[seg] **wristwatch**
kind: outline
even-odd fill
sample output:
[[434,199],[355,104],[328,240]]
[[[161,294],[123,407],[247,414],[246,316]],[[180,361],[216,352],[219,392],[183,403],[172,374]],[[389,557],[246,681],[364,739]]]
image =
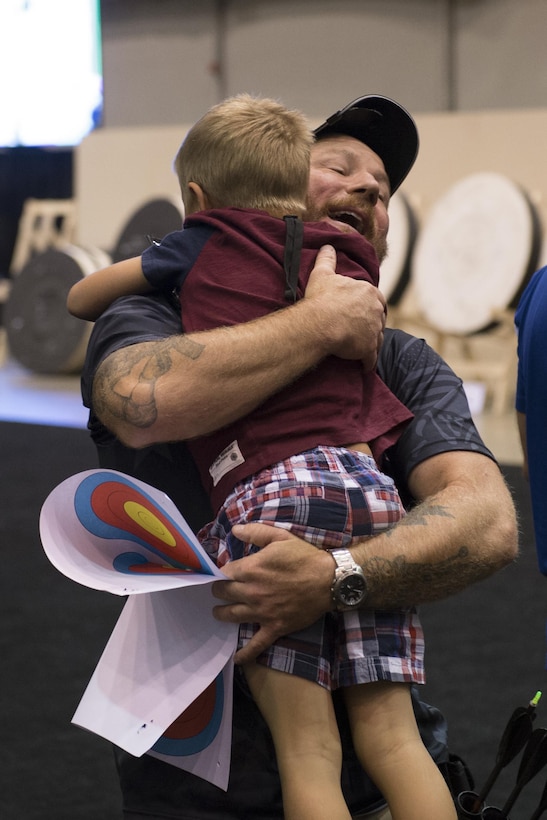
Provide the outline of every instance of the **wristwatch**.
[[347,611],[358,607],[365,601],[367,593],[367,585],[363,570],[354,560],[348,549],[334,549],[330,551],[336,565],[333,583],[331,589],[334,604],[337,611]]

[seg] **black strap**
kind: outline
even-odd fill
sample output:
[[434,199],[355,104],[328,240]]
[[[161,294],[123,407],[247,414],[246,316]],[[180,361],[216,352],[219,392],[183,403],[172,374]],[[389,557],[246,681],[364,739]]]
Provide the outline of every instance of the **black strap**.
[[300,260],[303,241],[303,223],[297,216],[285,216],[286,232],[284,260],[285,279],[286,283],[285,296],[287,301],[297,302],[297,288],[300,265]]

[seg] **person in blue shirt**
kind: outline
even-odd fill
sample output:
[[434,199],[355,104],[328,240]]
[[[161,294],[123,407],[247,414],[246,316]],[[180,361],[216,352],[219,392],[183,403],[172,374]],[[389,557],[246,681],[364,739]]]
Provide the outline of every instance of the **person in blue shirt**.
[[530,487],[536,547],[539,567],[542,574],[547,575],[547,417],[547,266],[536,271],[521,296],[515,316],[515,320],[518,336],[518,369],[516,399],[517,418],[524,455],[524,469],[530,483]]

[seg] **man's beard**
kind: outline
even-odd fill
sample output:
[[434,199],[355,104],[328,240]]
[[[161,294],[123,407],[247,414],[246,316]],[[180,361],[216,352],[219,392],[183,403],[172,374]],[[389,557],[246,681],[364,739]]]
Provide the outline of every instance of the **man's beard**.
[[[337,213],[356,211],[362,214],[364,222],[363,231],[358,233],[369,241],[373,247],[380,263],[386,258],[388,249],[386,236],[379,233],[374,215],[374,207],[369,203],[363,203],[362,198],[355,196],[350,196],[331,201],[320,207],[316,207],[308,199],[305,221],[321,221],[327,217],[336,218]],[[348,227],[348,232],[352,232]]]

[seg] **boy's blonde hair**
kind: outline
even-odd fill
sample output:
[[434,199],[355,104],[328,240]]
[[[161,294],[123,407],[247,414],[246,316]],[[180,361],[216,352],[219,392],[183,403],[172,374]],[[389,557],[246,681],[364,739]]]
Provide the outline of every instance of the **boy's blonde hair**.
[[241,94],[224,101],[210,109],[189,131],[178,152],[174,163],[180,186],[186,213],[198,211],[197,199],[187,184],[194,181],[202,188],[211,207],[234,207],[263,209],[275,216],[304,213],[309,179],[310,151],[313,141],[313,135],[306,119],[300,112],[288,109],[275,100]]

